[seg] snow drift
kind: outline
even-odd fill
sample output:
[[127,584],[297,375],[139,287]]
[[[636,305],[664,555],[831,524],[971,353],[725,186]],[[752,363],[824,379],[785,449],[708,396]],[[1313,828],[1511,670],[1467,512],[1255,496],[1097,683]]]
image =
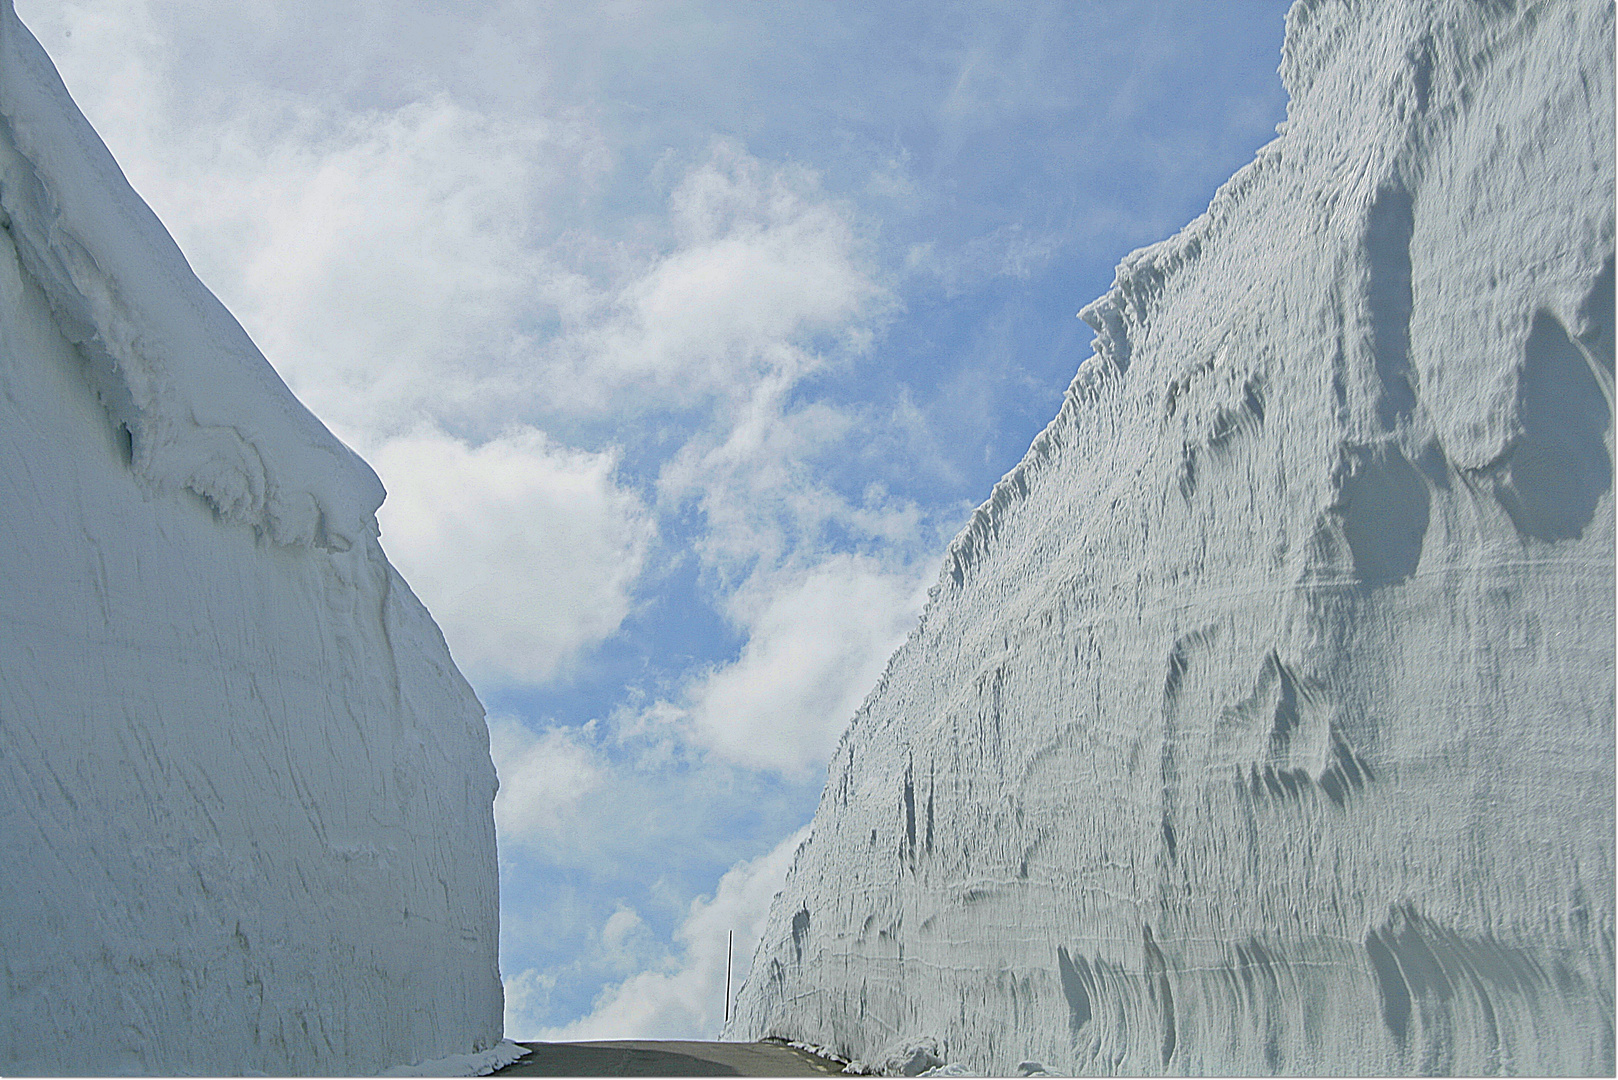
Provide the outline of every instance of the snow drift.
[[1026,1060],[1063,1073],[1612,1073],[1614,1062],[1613,4],[1600,0],[1553,3],[1302,0],[1289,12],[1282,75],[1293,99],[1282,131],[1180,235],[1127,257],[1110,292],[1082,313],[1098,335],[1057,416],[954,542],[924,617],[853,721],[740,995],[731,1037],[786,1036],[872,1062],[904,1040],[934,1039],[944,1061],[1007,1076]]
[[436,625],[381,553],[374,513],[384,494],[374,474],[297,402],[222,305],[205,289],[74,106],[43,51],[4,1],[0,6],[0,611],[0,953],[5,975],[0,1018],[0,1072],[356,1073],[488,1050],[501,1035],[492,769],[480,704],[452,664]]

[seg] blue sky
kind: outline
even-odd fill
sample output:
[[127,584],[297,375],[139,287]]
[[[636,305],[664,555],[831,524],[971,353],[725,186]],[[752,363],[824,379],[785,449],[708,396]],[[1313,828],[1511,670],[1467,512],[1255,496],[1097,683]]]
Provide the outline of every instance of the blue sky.
[[82,108],[194,264],[305,403],[376,467],[390,493],[380,516],[386,550],[434,614],[488,711],[501,792],[502,957],[510,1037],[712,1037],[721,1019],[725,930],[737,931],[738,982],[795,842],[812,815],[831,748],[923,605],[948,540],[1054,413],[1093,336],[1074,313],[1107,288],[1124,254],[1176,232],[1273,133],[1286,105],[1277,74],[1285,3],[849,4],[560,4],[329,0],[16,0]]

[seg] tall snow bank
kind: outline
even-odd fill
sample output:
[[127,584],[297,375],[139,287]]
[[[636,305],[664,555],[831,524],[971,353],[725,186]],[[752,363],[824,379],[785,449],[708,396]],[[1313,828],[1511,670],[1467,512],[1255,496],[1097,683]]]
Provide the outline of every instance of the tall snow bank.
[[1007,1076],[1024,1060],[1064,1073],[1611,1073],[1614,1067],[1613,5],[1605,0],[1537,4],[1304,0],[1290,11],[1282,72],[1293,98],[1284,130],[1179,236],[1126,258],[1111,292],[1082,312],[1098,335],[1057,416],[953,544],[928,609],[843,738],[815,819],[740,993],[731,1037],[795,1037],[867,1061],[898,1041],[931,1038],[950,1064]]
[[501,1038],[492,770],[480,705],[450,659],[436,625],[381,553],[373,513],[383,494],[374,474],[297,403],[224,308],[200,283],[68,97],[44,53],[6,3],[0,5],[0,857],[1,1073],[359,1073],[490,1050]]

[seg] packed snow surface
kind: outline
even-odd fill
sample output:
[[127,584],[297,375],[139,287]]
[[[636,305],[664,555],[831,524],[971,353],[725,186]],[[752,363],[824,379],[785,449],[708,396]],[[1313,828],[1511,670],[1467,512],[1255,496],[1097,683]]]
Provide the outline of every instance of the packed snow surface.
[[452,664],[435,624],[380,551],[374,513],[384,494],[374,474],[297,402],[225,309],[203,286],[70,100],[47,57],[5,1],[0,10],[0,847],[1,1073],[361,1073],[491,1050],[501,1039],[492,771],[480,704]]
[[953,544],[926,613],[854,720],[833,760],[819,810],[774,908],[728,1035],[796,1037],[871,1062],[888,1046],[933,1038],[944,1061],[1000,1075],[1041,1066],[1052,1073],[1613,1073],[1614,1061],[1613,5],[1605,0],[1518,3],[1304,0],[1289,13],[1282,74],[1293,99],[1282,131],[1180,235],[1127,257],[1110,292],[1082,312],[1098,335],[1057,416]]

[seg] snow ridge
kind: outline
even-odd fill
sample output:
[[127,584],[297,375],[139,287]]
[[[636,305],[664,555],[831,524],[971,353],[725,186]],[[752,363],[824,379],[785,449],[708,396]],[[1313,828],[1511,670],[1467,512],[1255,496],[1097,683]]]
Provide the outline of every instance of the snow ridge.
[[1006,1076],[1025,1060],[1061,1073],[1612,1072],[1614,1057],[1613,5],[1605,0],[1520,5],[1303,0],[1290,10],[1281,73],[1292,96],[1286,124],[1180,235],[1127,257],[1110,292],[1081,313],[1098,335],[1054,419],[952,543],[925,614],[843,736],[814,823],[772,911],[728,1036],[795,1038],[869,1061],[884,1047],[932,1038],[949,1064]]
[[77,109],[43,50],[5,0],[0,5],[0,220],[16,244],[24,269],[47,296],[59,329],[84,354],[104,405],[129,438],[133,468],[148,484],[187,488],[206,498],[226,522],[252,525],[278,544],[309,544],[343,550],[376,530],[374,513],[384,497],[380,482],[366,464],[325,429],[289,391],[227,310],[195,277],[172,238],[127,182],[111,156]]

